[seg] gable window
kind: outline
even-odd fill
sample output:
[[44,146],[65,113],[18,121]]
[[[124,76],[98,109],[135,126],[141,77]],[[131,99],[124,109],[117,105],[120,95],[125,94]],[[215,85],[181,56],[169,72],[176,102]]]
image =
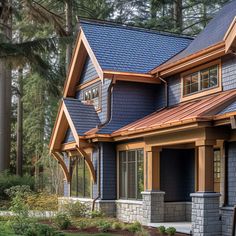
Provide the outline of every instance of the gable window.
[[96,110],[100,109],[100,86],[97,85],[85,90],[84,93],[84,101],[87,101],[94,105],[94,106]]
[[136,150],[120,151],[119,154],[119,197],[122,199],[142,199],[141,193],[144,189],[144,158],[144,154],[143,149],[134,149]]
[[184,73],[182,75],[182,100],[186,100],[190,98],[193,98],[210,94],[221,90],[221,84],[220,65],[220,61],[218,60],[213,62]]

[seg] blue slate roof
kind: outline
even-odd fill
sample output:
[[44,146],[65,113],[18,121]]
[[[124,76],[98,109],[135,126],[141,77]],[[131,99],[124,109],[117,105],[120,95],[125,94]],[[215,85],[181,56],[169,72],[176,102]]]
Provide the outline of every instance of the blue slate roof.
[[201,50],[214,45],[222,41],[235,16],[236,16],[236,0],[233,0],[233,1],[225,5],[214,17],[205,28],[191,43],[188,47],[176,56],[169,61],[173,62],[176,61]]
[[93,105],[86,105],[77,99],[66,98],[64,99],[63,100],[65,105],[70,115],[72,121],[77,131],[78,135],[84,135],[84,133],[97,126],[100,122],[99,118],[96,111],[95,110]]
[[132,27],[123,26],[115,24],[110,24],[102,22],[83,21],[80,21],[80,25],[100,65],[103,70],[110,70],[124,72],[147,73],[153,68],[162,64],[186,48],[192,40],[191,38],[148,30]]

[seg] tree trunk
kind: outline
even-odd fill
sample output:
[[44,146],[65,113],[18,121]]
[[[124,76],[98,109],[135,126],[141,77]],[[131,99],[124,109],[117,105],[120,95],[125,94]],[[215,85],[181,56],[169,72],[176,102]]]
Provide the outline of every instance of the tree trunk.
[[[7,58],[0,58],[0,172],[9,168],[10,158],[10,154],[11,132],[11,69],[6,59]],[[1,33],[3,34],[5,42],[10,42],[12,37],[12,19],[11,0],[6,1],[2,1],[0,5],[1,11],[0,17],[1,29]]]
[[23,72],[22,68],[18,70],[18,89],[19,89],[17,105],[17,151],[16,170],[16,174],[20,176],[22,176],[23,157],[23,147],[22,143],[23,131],[22,129],[23,125],[23,104],[22,100],[23,94]]
[[[72,34],[72,13],[73,15],[72,2],[74,0],[66,0],[66,5],[65,9],[66,13],[66,31],[68,36],[71,36]],[[72,44],[70,43],[68,43],[66,47],[66,71],[68,68],[70,63],[72,52]]]
[[175,28],[179,31],[177,32],[182,33],[183,25],[183,14],[182,9],[183,11],[182,6],[182,0],[174,0],[173,10],[174,16]]

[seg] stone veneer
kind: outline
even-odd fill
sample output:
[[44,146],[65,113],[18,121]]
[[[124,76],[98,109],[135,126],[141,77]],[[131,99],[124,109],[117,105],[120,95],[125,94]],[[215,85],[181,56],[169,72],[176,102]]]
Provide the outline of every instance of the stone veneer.
[[200,193],[195,193],[191,194],[192,200],[192,232],[193,236],[220,236],[221,234],[221,228],[220,215],[219,202],[220,194],[218,193],[202,193],[198,192]]
[[231,207],[222,207],[221,210],[222,226],[222,236],[230,236],[232,235],[232,231],[233,215],[233,209],[235,208]]
[[192,204],[191,202],[165,202],[164,205],[164,221],[167,222],[175,222],[186,221],[191,222],[191,218]]
[[143,201],[123,200],[117,200],[116,203],[116,217],[120,220],[122,221],[131,223],[136,221],[143,222]]

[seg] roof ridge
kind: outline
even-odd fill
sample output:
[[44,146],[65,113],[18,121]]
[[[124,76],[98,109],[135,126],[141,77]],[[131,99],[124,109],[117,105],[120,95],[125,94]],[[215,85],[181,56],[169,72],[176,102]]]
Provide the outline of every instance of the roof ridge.
[[143,27],[130,25],[126,24],[119,23],[119,22],[103,20],[100,20],[88,18],[82,17],[84,18],[78,18],[78,22],[80,25],[80,22],[83,23],[87,24],[104,26],[109,27],[113,27],[120,28],[128,30],[138,31],[143,32],[154,34],[158,34],[160,35],[174,37],[179,38],[183,38],[187,39],[192,40],[195,38],[187,35],[181,34],[165,31],[161,31],[154,29],[148,29]]

